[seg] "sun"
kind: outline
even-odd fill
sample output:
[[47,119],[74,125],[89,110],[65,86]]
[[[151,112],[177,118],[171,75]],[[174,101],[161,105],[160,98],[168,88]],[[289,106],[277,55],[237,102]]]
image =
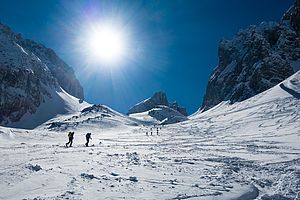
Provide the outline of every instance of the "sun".
[[117,64],[125,57],[126,53],[126,39],[125,35],[120,28],[115,27],[108,25],[100,25],[93,28],[87,35],[87,47],[88,53],[91,59],[95,62],[106,65],[112,66]]

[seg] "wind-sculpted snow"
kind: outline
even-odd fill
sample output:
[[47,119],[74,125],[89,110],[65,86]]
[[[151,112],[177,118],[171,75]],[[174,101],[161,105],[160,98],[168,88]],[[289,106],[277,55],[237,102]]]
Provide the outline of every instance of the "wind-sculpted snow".
[[[0,186],[2,190],[0,194],[0,199],[161,199],[246,200],[254,199],[263,200],[284,199],[293,200],[299,198],[300,172],[300,151],[299,147],[300,135],[300,100],[278,85],[273,88],[242,102],[231,105],[225,102],[203,113],[196,113],[190,120],[177,124],[161,126],[145,126],[138,123],[134,125],[129,123],[130,118],[126,118],[110,109],[100,105],[89,107],[73,118],[69,116],[60,116],[60,121],[66,120],[68,129],[56,128],[49,130],[44,128],[28,131],[17,129],[0,128]],[[288,88],[294,91],[298,91],[300,77],[299,72],[282,83]],[[69,148],[63,147],[67,140],[67,133],[70,129],[75,131],[73,147]],[[92,132],[91,147],[84,147],[86,132]],[[87,122],[79,123],[87,119],[100,114],[108,114],[101,120],[91,119]],[[151,129],[158,130],[158,134],[145,135]],[[73,124],[80,123],[77,127]]]

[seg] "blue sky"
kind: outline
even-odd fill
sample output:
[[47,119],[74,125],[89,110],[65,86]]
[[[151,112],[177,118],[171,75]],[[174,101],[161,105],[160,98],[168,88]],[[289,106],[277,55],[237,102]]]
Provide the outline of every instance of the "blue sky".
[[[125,114],[129,108],[136,103],[150,96],[157,91],[166,91],[170,101],[177,100],[180,105],[185,106],[190,114],[200,107],[209,76],[218,63],[218,44],[221,39],[230,39],[241,29],[251,25],[258,24],[263,21],[279,21],[282,15],[292,4],[294,0],[165,0],[160,1],[156,0],[138,1],[131,0],[109,1],[98,1],[94,0],[86,1],[52,0],[0,0],[0,18],[1,22],[11,27],[15,32],[19,32],[26,38],[32,39],[43,44],[48,47],[54,49],[61,58],[74,69],[76,74],[84,89],[85,98],[88,102],[105,104]],[[82,52],[81,43],[85,40],[83,32],[87,29],[89,23],[99,22],[109,20],[115,21],[129,36],[130,50],[132,55],[113,69],[108,69],[89,62]]]

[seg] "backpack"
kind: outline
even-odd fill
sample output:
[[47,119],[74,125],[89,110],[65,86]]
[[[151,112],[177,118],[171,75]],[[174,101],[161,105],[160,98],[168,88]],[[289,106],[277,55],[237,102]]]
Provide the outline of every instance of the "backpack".
[[68,135],[69,138],[74,136],[74,132],[69,132]]
[[91,133],[87,133],[86,136],[87,139],[90,139],[91,137]]

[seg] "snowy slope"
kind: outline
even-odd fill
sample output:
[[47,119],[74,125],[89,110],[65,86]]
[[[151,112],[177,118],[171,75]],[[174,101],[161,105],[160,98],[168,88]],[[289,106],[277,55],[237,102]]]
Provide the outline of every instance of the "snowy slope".
[[149,115],[149,111],[144,111],[146,112],[143,112],[131,114],[129,116],[138,120],[143,121],[146,123],[148,123],[150,125],[156,124],[160,124],[161,122],[153,117]]
[[129,116],[138,120],[143,121],[149,124],[169,124],[181,122],[187,120],[188,120],[188,118],[176,110],[173,109],[167,106],[163,106],[161,105],[154,108],[153,108],[148,111],[138,113],[130,114]]
[[[205,112],[196,114],[187,121],[162,127],[158,135],[146,136],[145,132],[149,131],[149,127],[132,123],[127,123],[129,119],[102,106],[89,107],[69,121],[67,128],[54,128],[49,130],[49,124],[30,131],[0,127],[0,186],[3,190],[0,194],[0,199],[155,199],[246,200],[250,199],[267,200],[279,199],[290,200],[299,199],[300,151],[299,147],[300,135],[300,100],[298,96],[300,89],[300,71],[287,80],[276,86],[262,93],[242,102],[230,105],[224,102]],[[63,147],[69,130],[75,130],[74,147],[70,148]],[[86,132],[92,132],[92,142],[95,146],[87,148],[83,146]],[[92,116],[96,116],[100,113],[111,115],[97,121]],[[86,117],[93,118],[88,121],[82,120]],[[78,127],[71,125],[79,121]]]
[[3,125],[10,127],[15,127],[29,129],[33,129],[51,119],[56,117],[60,115],[64,115],[76,113],[80,112],[83,109],[91,105],[86,102],[79,99],[70,95],[61,88],[48,88],[48,91],[51,97],[45,97],[44,101],[37,109],[35,113],[31,113],[27,112],[21,119],[20,121],[16,122],[11,122]]
[[232,110],[244,110],[245,108],[249,108],[269,103],[274,103],[275,105],[278,101],[288,99],[293,97],[294,100],[294,98],[299,99],[300,85],[300,70],[293,75],[284,81],[274,87],[259,94],[242,102],[238,102],[232,105],[229,104],[229,102],[222,102],[216,106],[202,114],[200,110],[189,117],[193,120],[202,116],[206,116],[210,113],[214,113],[218,110],[222,111],[224,113],[228,112],[232,112]]
[[[62,131],[73,130],[81,131],[85,131],[86,129],[93,130],[106,129],[110,129],[131,126],[137,126],[142,124],[143,122],[136,119],[131,118],[116,111],[104,105],[88,105],[83,108],[85,109],[76,110],[79,112],[73,112],[58,116],[46,122],[37,128],[41,130]],[[87,103],[83,104],[87,105]]]

